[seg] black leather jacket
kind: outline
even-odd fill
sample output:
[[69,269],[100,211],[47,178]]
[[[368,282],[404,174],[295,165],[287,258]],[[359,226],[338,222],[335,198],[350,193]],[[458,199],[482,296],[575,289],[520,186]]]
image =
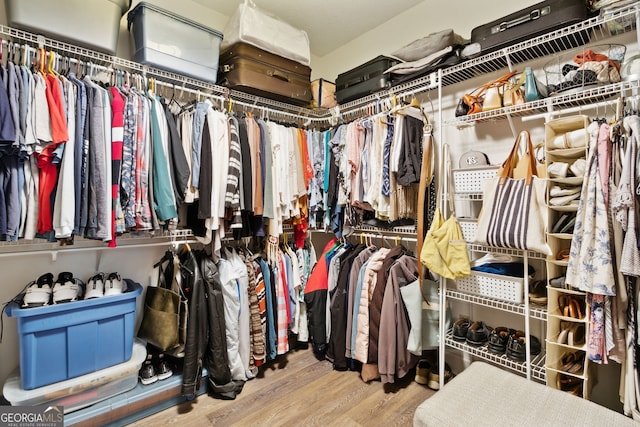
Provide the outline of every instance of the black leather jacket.
[[208,370],[209,389],[213,394],[223,398],[233,398],[242,389],[242,385],[233,382],[230,371],[227,350],[222,285],[219,278],[218,270],[215,264],[204,251],[195,251],[185,255],[181,268],[190,278],[189,283],[193,283],[189,303],[189,312],[183,372],[182,394],[186,396],[194,396],[200,387],[203,367]]

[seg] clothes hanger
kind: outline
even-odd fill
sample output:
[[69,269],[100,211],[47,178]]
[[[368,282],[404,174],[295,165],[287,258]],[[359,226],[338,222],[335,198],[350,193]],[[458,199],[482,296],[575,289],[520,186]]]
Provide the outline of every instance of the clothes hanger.
[[51,75],[58,78],[58,74],[54,68],[55,60],[56,56],[55,52],[51,51],[49,51],[49,58],[47,66],[47,74]]

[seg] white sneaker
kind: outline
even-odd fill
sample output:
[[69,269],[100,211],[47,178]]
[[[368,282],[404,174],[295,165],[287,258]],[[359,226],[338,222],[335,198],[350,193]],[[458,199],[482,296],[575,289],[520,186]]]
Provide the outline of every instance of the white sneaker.
[[83,290],[80,280],[74,278],[72,272],[60,272],[52,290],[53,295],[52,299],[54,304],[75,301],[82,298]]
[[104,281],[105,283],[104,273],[98,273],[91,277],[88,282],[86,287],[86,291],[84,299],[88,299],[102,297],[104,294]]
[[23,300],[22,307],[36,307],[49,305],[51,298],[53,283],[53,273],[47,273],[40,276],[36,281],[32,281],[27,287]]
[[109,274],[104,285],[104,296],[118,295],[123,293],[125,283],[117,272],[114,272]]

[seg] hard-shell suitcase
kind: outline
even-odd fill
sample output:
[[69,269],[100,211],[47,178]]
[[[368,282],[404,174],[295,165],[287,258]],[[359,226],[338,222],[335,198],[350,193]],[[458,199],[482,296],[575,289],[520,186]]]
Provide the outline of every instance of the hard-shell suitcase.
[[[546,0],[473,29],[471,33],[471,43],[479,43],[482,54],[497,50],[584,20],[588,18],[588,9],[584,0]],[[568,45],[564,48],[577,47],[575,41],[567,40],[573,45]]]
[[384,72],[391,67],[399,63],[396,59],[381,55],[355,68],[338,75],[336,79],[336,96],[338,103],[344,103],[370,94],[383,89],[389,88],[392,84],[391,75]]
[[303,106],[308,106],[312,99],[310,81],[311,69],[303,64],[284,58],[243,42],[239,42],[229,47],[220,54],[219,75],[218,79],[219,83],[230,88],[291,104]]

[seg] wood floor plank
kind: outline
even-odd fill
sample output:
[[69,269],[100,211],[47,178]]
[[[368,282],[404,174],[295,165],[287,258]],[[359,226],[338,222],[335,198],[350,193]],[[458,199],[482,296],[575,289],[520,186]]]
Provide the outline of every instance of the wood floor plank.
[[382,384],[378,381],[364,383],[357,372],[348,371],[344,372],[334,371],[330,362],[317,360],[310,349],[293,351],[262,368],[258,378],[248,381],[238,397],[231,401],[216,399],[207,395],[200,396],[194,401],[175,406],[136,422],[131,426],[163,426],[198,427],[206,425],[227,426],[338,426],[342,427],[397,426],[411,426],[413,414],[417,406],[435,392],[414,382],[412,373],[395,384]]

